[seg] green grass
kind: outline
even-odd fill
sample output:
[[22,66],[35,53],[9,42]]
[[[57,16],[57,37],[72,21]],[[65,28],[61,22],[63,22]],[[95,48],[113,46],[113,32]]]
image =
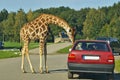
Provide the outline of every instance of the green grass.
[[29,49],[39,48],[37,47],[39,47],[39,43],[33,43],[33,42],[29,44]]
[[16,51],[0,51],[0,59],[8,58],[19,57],[20,56],[20,52]]
[[115,60],[115,71],[120,73],[120,60]]
[[[22,45],[20,43],[16,42],[4,42],[4,48],[8,49],[15,48],[19,49]],[[29,49],[39,48],[37,47],[39,47],[39,43],[35,42],[37,43],[31,42],[29,45]],[[47,43],[49,45],[53,43]]]
[[72,48],[72,45],[69,46],[64,48],[57,51],[57,53],[68,54],[69,53],[69,49]]
[[[19,57],[20,55],[20,54],[19,50],[17,51],[4,51],[0,50],[0,59],[8,58]],[[21,46],[20,43],[16,42],[4,42],[4,49],[14,49],[15,48],[16,49],[20,49]],[[30,49],[31,49],[39,47],[39,43],[32,43],[34,42],[30,43],[29,48]]]
[[6,49],[13,48],[20,48],[20,43],[16,42],[4,42],[4,48],[8,48]]
[[[15,48],[19,49],[22,45],[20,43],[16,42],[4,42],[4,48],[8,49]],[[29,49],[33,49],[39,47],[39,43],[37,43],[31,42],[29,45]]]

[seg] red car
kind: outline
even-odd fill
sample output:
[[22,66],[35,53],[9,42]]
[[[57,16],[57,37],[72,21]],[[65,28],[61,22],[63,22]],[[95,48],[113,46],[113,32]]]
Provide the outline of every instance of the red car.
[[87,73],[106,73],[108,78],[108,80],[113,80],[114,78],[114,57],[110,46],[106,41],[94,40],[80,40],[76,41],[73,47],[68,55],[68,78],[71,79],[72,79],[74,74]]

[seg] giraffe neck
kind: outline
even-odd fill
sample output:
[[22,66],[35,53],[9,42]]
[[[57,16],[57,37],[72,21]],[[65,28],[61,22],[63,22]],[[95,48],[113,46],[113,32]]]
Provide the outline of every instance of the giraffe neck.
[[56,16],[48,14],[43,14],[41,15],[41,19],[44,23],[44,19],[46,22],[46,24],[55,24],[65,29],[66,30],[70,28],[66,21]]

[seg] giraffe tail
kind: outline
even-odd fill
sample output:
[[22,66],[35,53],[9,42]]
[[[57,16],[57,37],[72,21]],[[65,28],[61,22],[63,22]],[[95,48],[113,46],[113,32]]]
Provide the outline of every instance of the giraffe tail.
[[19,50],[21,53],[22,47],[22,41],[20,36],[20,43],[19,41],[20,45]]

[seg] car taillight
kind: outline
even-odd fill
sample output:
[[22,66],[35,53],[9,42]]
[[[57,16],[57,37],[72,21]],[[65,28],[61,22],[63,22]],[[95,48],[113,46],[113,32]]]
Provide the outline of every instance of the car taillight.
[[69,54],[68,57],[69,60],[75,60],[76,58],[75,54]]
[[109,55],[107,61],[107,62],[112,63],[114,62],[114,56],[113,55]]

